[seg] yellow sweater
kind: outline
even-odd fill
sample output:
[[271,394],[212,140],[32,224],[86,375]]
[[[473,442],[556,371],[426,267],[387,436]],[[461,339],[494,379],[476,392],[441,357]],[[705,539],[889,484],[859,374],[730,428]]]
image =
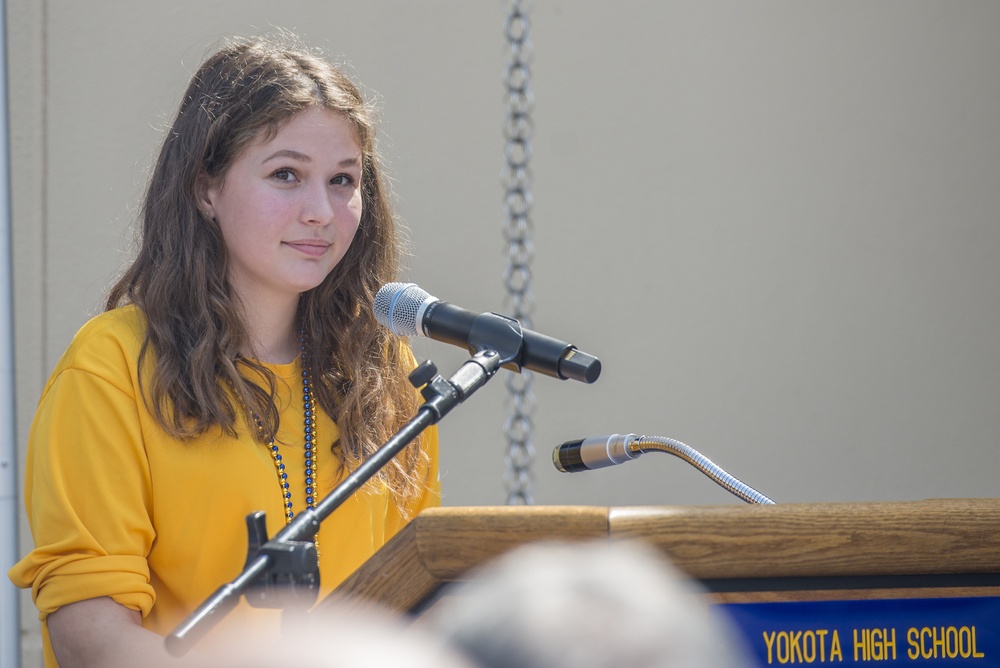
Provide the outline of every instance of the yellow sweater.
[[[142,614],[144,627],[165,635],[212,593],[242,572],[247,550],[245,515],[261,510],[266,512],[269,537],[284,525],[283,500],[268,448],[251,438],[244,427],[235,439],[216,429],[192,442],[180,442],[166,435],[146,409],[138,390],[137,361],[145,323],[138,309],[126,307],[99,315],[81,329],[53,372],[43,392],[29,436],[25,486],[26,508],[36,548],[10,570],[10,578],[19,587],[30,587],[43,624],[47,665],[55,666],[45,626],[46,616],[65,604],[105,595]],[[368,485],[335,510],[322,524],[320,532],[322,597],[349,575],[405,524],[385,489]],[[268,365],[278,378],[281,427],[277,439],[288,473],[295,512],[305,508],[302,391],[299,361],[285,365]],[[336,424],[321,411],[317,418],[319,499],[341,480],[329,445],[336,437]],[[439,502],[437,431],[431,427],[425,440],[431,464],[425,473],[431,489],[409,509],[412,515]],[[223,624],[263,622],[276,629],[276,612],[251,609],[243,603]]]

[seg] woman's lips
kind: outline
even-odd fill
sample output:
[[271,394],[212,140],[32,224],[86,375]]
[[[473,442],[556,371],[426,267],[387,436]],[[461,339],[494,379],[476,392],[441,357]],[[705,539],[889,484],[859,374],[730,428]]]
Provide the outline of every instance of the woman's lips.
[[304,254],[311,256],[322,256],[332,244],[321,240],[295,240],[283,242],[288,246]]

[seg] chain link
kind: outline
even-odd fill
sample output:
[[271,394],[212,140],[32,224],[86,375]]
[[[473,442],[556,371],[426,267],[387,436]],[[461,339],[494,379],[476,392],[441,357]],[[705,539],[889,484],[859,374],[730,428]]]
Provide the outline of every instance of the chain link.
[[[507,245],[507,265],[503,277],[506,293],[505,301],[510,316],[520,321],[524,327],[530,328],[535,301],[531,289],[531,265],[534,255],[534,245],[532,239],[533,223],[530,215],[532,204],[530,161],[532,150],[533,121],[530,115],[534,105],[530,67],[534,46],[530,43],[529,3],[518,0],[506,0],[507,15],[504,24],[505,42],[503,79],[506,89],[506,114],[503,125],[505,163],[501,180],[505,190],[504,203],[503,237]],[[535,455],[532,433],[536,399],[532,390],[533,380],[531,371],[524,370],[521,374],[506,372],[507,403],[508,413],[503,429],[507,444],[503,481],[508,505],[529,505],[534,503],[532,496],[533,474],[531,469]]]

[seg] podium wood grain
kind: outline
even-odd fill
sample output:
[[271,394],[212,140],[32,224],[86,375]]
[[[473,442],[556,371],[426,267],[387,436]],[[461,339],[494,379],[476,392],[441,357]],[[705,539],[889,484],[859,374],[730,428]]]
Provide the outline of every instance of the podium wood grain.
[[1000,572],[1000,499],[949,499],[912,502],[880,503],[800,504],[766,506],[665,508],[609,508],[613,536],[641,538],[658,546],[683,570],[698,579],[771,577],[905,575]]
[[[334,591],[332,598],[362,598],[399,611],[412,611],[433,596],[443,584],[463,579],[470,570],[518,545],[541,540],[642,540],[653,544],[684,573],[700,581],[786,581],[797,578],[884,578],[888,581],[905,576],[982,576],[987,586],[884,587],[880,595],[1000,595],[1000,522],[1000,499],[944,499],[908,502],[655,507],[537,506],[442,507],[424,511]],[[798,586],[799,592],[768,592],[766,586],[756,593],[718,593],[719,600],[792,600],[817,597],[817,593]],[[866,586],[823,595],[829,598],[872,597]]]

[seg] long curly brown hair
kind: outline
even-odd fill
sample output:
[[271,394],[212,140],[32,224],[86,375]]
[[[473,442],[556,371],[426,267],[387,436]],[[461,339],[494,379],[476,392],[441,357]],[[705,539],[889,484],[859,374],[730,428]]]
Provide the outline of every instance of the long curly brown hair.
[[[250,349],[248,333],[227,278],[228,257],[219,225],[199,211],[196,194],[202,178],[222,179],[235,159],[253,142],[269,140],[295,113],[318,106],[343,115],[355,127],[363,155],[362,182],[363,211],[357,235],[343,259],[319,286],[301,295],[298,316],[309,352],[304,362],[314,375],[316,401],[338,424],[340,440],[330,444],[342,465],[352,471],[415,413],[419,399],[406,377],[411,357],[405,343],[377,323],[373,314],[374,295],[382,285],[397,278],[400,239],[389,190],[376,147],[375,112],[346,74],[290,37],[237,40],[208,58],[194,75],[160,149],[141,209],[141,237],[136,258],[108,293],[106,310],[130,303],[140,307],[148,323],[139,366],[153,370],[142,383],[144,399],[162,428],[179,439],[190,439],[216,426],[234,436],[240,414],[253,434],[259,432],[249,415],[256,413],[265,427],[259,437],[265,441],[277,433],[276,378],[267,368],[240,353]],[[423,453],[414,443],[379,473],[401,506],[427,484],[414,475]]]

